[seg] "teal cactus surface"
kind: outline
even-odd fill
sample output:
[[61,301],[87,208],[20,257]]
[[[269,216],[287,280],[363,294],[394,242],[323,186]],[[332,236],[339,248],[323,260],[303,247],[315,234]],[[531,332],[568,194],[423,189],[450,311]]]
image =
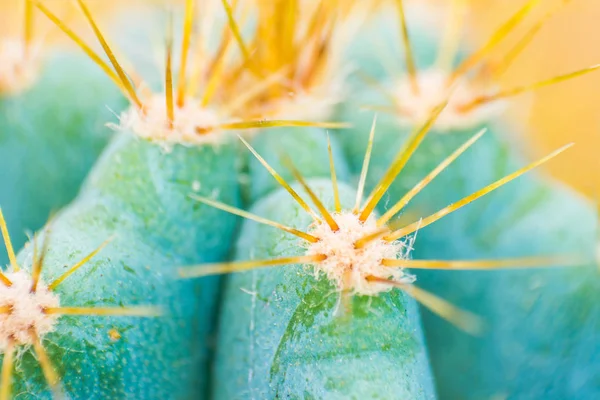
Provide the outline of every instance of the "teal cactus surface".
[[[125,103],[119,92],[91,61],[74,52],[57,52],[41,62],[41,70],[30,86],[16,93],[9,93],[0,95],[0,203],[5,211],[7,223],[13,234],[14,245],[19,249],[27,239],[25,232],[38,230],[45,222],[52,211],[56,211],[75,197],[83,180],[99,154],[110,139],[112,131],[104,125],[112,119],[112,112],[119,112]],[[8,258],[3,249],[0,253],[0,263],[5,264]]]
[[239,204],[239,192],[237,151],[230,139],[224,138],[224,142],[217,146],[191,146],[176,145],[168,151],[158,145],[139,138],[129,132],[125,131],[115,137],[100,158],[84,184],[82,196],[86,195],[102,197],[109,196],[115,214],[119,211],[130,216],[138,230],[147,232],[147,237],[170,253],[192,260],[204,259],[217,260],[228,250],[228,245],[221,238],[230,236],[235,226],[235,217],[220,219],[221,213],[200,205],[189,197],[194,193],[214,197],[231,204]]
[[[233,274],[227,280],[220,317],[219,340],[215,363],[215,398],[223,399],[242,398],[345,398],[349,397],[431,399],[435,397],[415,301],[399,290],[376,296],[364,296],[342,293],[324,276],[317,278],[308,266],[293,265]],[[248,220],[242,227],[234,255],[237,261],[299,256],[306,252],[306,245],[299,238]],[[294,134],[291,161],[302,174],[314,176],[306,182],[325,203],[328,210],[334,210],[331,179],[325,141],[316,146],[314,137],[301,133]],[[284,188],[274,189],[268,194],[256,198],[250,212],[304,231],[315,222]],[[345,210],[352,210],[357,192],[343,182],[347,179],[347,168],[343,168],[343,160],[337,159],[340,200]],[[254,149],[260,154],[272,154],[272,146],[261,140]],[[327,167],[319,179],[314,170],[315,160],[319,160],[319,154],[323,159],[321,165]],[[266,169],[261,165],[250,177],[261,176]],[[300,184],[292,187],[300,194]],[[293,134],[288,131],[288,144]]]
[[[43,397],[51,392],[77,398],[90,394],[99,398],[121,397],[142,398],[204,398],[208,392],[208,358],[218,297],[219,280],[215,277],[196,282],[180,280],[174,267],[181,265],[223,261],[233,241],[237,216],[227,215],[194,199],[193,194],[239,207],[240,199],[239,169],[244,165],[226,130],[249,128],[261,128],[263,121],[243,121],[220,114],[221,109],[237,99],[235,91],[223,87],[216,93],[210,76],[202,77],[207,91],[197,98],[186,95],[191,89],[185,85],[174,88],[171,46],[167,46],[166,87],[164,93],[152,93],[129,80],[84,2],[78,3],[110,62],[110,66],[92,55],[131,102],[131,107],[119,115],[119,124],[112,124],[117,133],[92,168],[76,200],[64,209],[50,225],[52,239],[42,251],[44,274],[57,275],[76,262],[75,258],[92,242],[105,240],[108,235],[115,235],[113,251],[106,249],[94,260],[110,271],[95,279],[86,274],[63,285],[66,294],[71,287],[70,301],[84,287],[85,312],[65,306],[39,306],[42,321],[54,312],[90,314],[96,321],[106,304],[112,307],[107,316],[121,312],[125,316],[136,317],[134,308],[130,316],[128,302],[136,303],[142,300],[164,311],[160,316],[132,325],[131,318],[118,322],[102,336],[93,336],[88,340],[79,325],[61,323],[50,333],[34,324],[30,336],[35,339],[35,354],[42,369],[17,370],[25,353],[15,353],[14,348],[29,344],[27,335],[19,340],[9,331],[6,335],[8,361],[4,363],[2,385],[18,380],[14,393],[25,390]],[[70,349],[69,339],[78,344],[83,340],[91,343],[88,348],[80,348],[79,357],[86,359],[95,368],[83,374],[77,360],[61,355]],[[45,7],[37,6],[89,55],[90,49]],[[1,311],[11,325],[18,315],[11,304]],[[220,62],[218,51],[214,60],[203,60],[195,68],[213,67]],[[56,348],[44,350],[50,340],[47,334],[56,339]],[[230,67],[233,73],[240,73],[244,60]],[[4,282],[9,294],[12,286],[11,271]],[[31,273],[34,282],[41,262],[34,263]],[[33,289],[26,301],[34,301],[36,293]],[[229,126],[219,126],[230,119],[235,121]],[[126,251],[127,240],[136,241]],[[185,69],[178,77],[185,82]],[[286,122],[279,121],[274,126],[286,126]],[[12,269],[16,270],[17,264],[11,259]],[[208,105],[211,94],[216,99]],[[97,312],[88,307],[99,307]]]
[[[581,267],[563,267],[526,270],[478,271],[444,271],[421,274],[424,287],[436,292],[458,305],[466,307],[484,317],[488,325],[487,333],[478,338],[466,336],[427,313],[423,316],[439,388],[449,398],[477,398],[502,394],[519,397],[582,398],[596,397],[599,388],[593,377],[599,374],[592,359],[598,351],[599,328],[594,305],[597,301],[598,285],[598,271],[590,262],[595,245],[596,217],[593,207],[568,188],[534,176],[524,177],[490,197],[488,203],[468,209],[420,232],[415,257],[449,259],[460,257],[474,259],[530,256],[535,255],[569,254],[580,259]],[[492,179],[505,173],[506,165],[517,164],[511,155],[502,168],[483,152],[478,157],[481,173]],[[454,179],[463,180],[467,172],[463,169],[455,171]],[[463,385],[474,381],[479,383],[466,392]],[[504,148],[501,143],[490,144],[490,150]],[[449,339],[456,345],[450,353],[446,344]],[[463,374],[448,373],[450,365]],[[560,381],[555,379],[557,373],[563,377]]]
[[[160,304],[166,315],[137,317],[133,316],[95,316],[92,309],[89,316],[61,316],[54,330],[43,337],[43,344],[56,372],[60,377],[60,388],[56,391],[72,398],[151,398],[174,395],[184,397],[202,391],[193,372],[199,370],[199,362],[204,355],[192,344],[197,336],[202,335],[202,325],[193,326],[193,321],[200,316],[199,307],[193,300],[196,295],[210,301],[209,290],[181,284],[165,277],[165,266],[181,261],[176,255],[166,256],[159,251],[154,243],[144,240],[136,230],[120,229],[118,235],[92,261],[64,281],[55,292],[60,298],[61,306],[114,307],[128,311],[127,306],[144,306]],[[42,279],[51,282],[98,245],[98,238],[114,236],[114,222],[126,227],[126,218],[107,216],[107,204],[78,201],[74,203],[54,221],[48,251],[44,261]],[[31,350],[20,355],[14,374],[14,393],[28,393],[36,398],[52,398],[51,390],[40,369],[38,356]],[[27,266],[31,257],[31,245],[18,256]],[[152,345],[157,342],[164,343],[165,347]]]
[[[596,375],[594,363],[583,353],[597,354],[599,333],[593,305],[598,282],[597,270],[592,267],[560,267],[517,271],[427,271],[418,275],[423,287],[462,307],[483,317],[489,327],[481,337],[471,337],[424,310],[424,326],[440,398],[477,398],[502,395],[531,397],[584,398],[597,396],[598,387],[592,377]],[[413,255],[417,259],[495,259],[522,257],[571,255],[583,265],[590,264],[595,246],[596,215],[592,206],[567,188],[534,175],[523,177],[432,225],[419,230]],[[493,124],[482,138],[455,161],[409,203],[404,212],[408,219],[430,214],[523,166],[508,139],[504,138],[499,124]],[[434,128],[404,170],[403,175],[390,188],[382,212],[401,198],[437,165],[432,159],[442,160],[472,135],[473,131],[436,132]],[[389,149],[401,143],[408,134],[397,128],[387,128],[390,118],[384,116],[377,121],[383,134],[374,145],[373,171],[384,171],[393,156]],[[554,378],[558,370],[565,379],[558,381]]]
[[32,81],[10,80],[25,70],[0,69],[0,229],[7,253],[0,252],[0,399],[349,399],[592,399],[600,396],[600,340],[597,206],[535,169],[570,148],[567,144],[537,161],[527,160],[523,125],[511,123],[505,113],[511,97],[600,69],[598,65],[507,90],[499,84],[501,76],[552,16],[571,2],[543,11],[541,1],[528,0],[478,49],[470,49],[460,41],[466,6],[459,0],[448,10],[400,1],[184,1],[113,15],[103,20],[82,0],[73,1],[73,14],[59,12],[57,2],[25,0],[24,44],[30,44],[33,12],[73,43],[91,59],[49,46]]
[[[439,271],[420,274],[424,287],[457,305],[481,315],[490,324],[484,338],[473,338],[425,311],[424,324],[439,393],[442,398],[476,398],[514,393],[530,397],[583,398],[596,395],[598,387],[592,378],[594,368],[589,358],[579,356],[580,352],[597,352],[598,332],[593,309],[586,306],[594,301],[593,288],[597,281],[597,272],[591,269],[565,267],[547,271],[538,269],[524,272],[504,271]],[[529,176],[509,185],[442,220],[439,225],[428,226],[419,231],[414,254],[415,258],[448,260],[460,258],[481,259],[571,254],[585,264],[592,258],[595,236],[595,219],[593,207],[565,188],[546,182],[538,176]],[[523,166],[511,146],[506,129],[497,122],[488,125],[488,132],[415,197],[404,212],[408,218],[430,214]],[[440,162],[476,131],[477,126],[470,130],[440,132],[433,129],[403,171],[404,175],[389,188],[387,206],[393,205],[427,174],[435,168],[434,158]],[[377,121],[383,136],[375,140],[373,171],[384,171],[393,156],[389,149],[402,143],[408,135],[405,129],[393,124],[393,118],[383,116]],[[558,337],[572,338],[575,332],[561,330],[568,326],[579,326],[577,337],[566,348],[550,342]],[[556,381],[554,377],[560,366],[564,366],[564,374],[573,378],[573,382]],[[555,307],[563,302],[589,310],[582,313],[569,309]],[[556,331],[542,322],[549,319],[563,321]],[[526,298],[539,305],[525,306]],[[535,321],[539,321],[539,331],[534,331]],[[575,385],[582,375],[584,384]],[[346,148],[352,154],[352,142]],[[452,351],[448,351],[448,343],[453,343]]]
[[[482,316],[488,325],[486,331],[479,337],[469,336],[424,309],[423,320],[438,392],[441,399],[488,398],[585,398],[598,396],[597,369],[589,356],[598,353],[599,334],[595,307],[598,273],[591,265],[595,246],[596,219],[593,207],[569,189],[535,174],[523,177],[432,225],[419,230],[413,255],[416,259],[451,260],[455,259],[480,260],[526,257],[571,255],[570,259],[547,260],[547,267],[530,270],[459,271],[424,271],[418,275],[424,287],[457,305]],[[501,100],[496,109],[476,111],[449,122],[457,104],[452,99],[402,172],[401,178],[392,184],[382,207],[382,213],[405,195],[439,163],[479,129],[485,126],[487,133],[442,172],[405,207],[403,218],[410,220],[430,214],[526,165],[518,149],[519,128],[509,124],[503,114]],[[402,114],[400,104],[409,100],[399,97],[396,111],[388,109],[378,115],[378,133],[374,145],[373,171],[383,172],[394,156],[393,149],[401,144],[425,119]],[[360,172],[359,149],[353,138],[361,134],[364,138],[374,111],[355,112],[354,100],[347,109],[341,108],[341,119],[353,121],[356,134],[340,137],[355,174]],[[355,97],[366,104],[390,104],[381,90],[368,88]],[[393,92],[398,82],[382,80],[381,86]],[[424,79],[428,71],[418,71],[419,79]],[[444,100],[443,96],[435,100],[439,105]],[[375,180],[367,183],[367,187],[377,184]]]
[[[174,146],[168,154],[161,147],[123,132],[114,138],[96,164],[77,199],[53,220],[43,269],[44,275],[55,277],[104,240],[115,235],[115,239],[87,266],[89,273],[79,272],[67,281],[58,290],[62,302],[90,306],[107,305],[119,307],[142,303],[165,308],[163,316],[133,323],[131,316],[124,321],[95,317],[89,333],[71,317],[61,322],[46,340],[54,345],[48,348],[49,358],[57,364],[57,371],[64,371],[61,384],[68,395],[77,398],[90,393],[100,398],[132,396],[142,398],[153,398],[173,395],[179,398],[199,396],[206,391],[206,382],[198,378],[206,368],[208,350],[206,343],[214,313],[218,281],[214,278],[192,283],[178,280],[173,265],[221,260],[229,249],[227,238],[232,237],[236,222],[235,216],[225,215],[190,198],[190,193],[212,196],[237,205],[239,197],[234,148],[225,144],[218,148]],[[48,391],[35,366],[18,374],[23,389],[42,395]],[[122,334],[122,342],[112,343],[107,333],[111,326]],[[24,259],[31,258],[31,245],[20,257]],[[82,359],[89,365],[85,373],[80,372]],[[73,352],[73,359],[62,354]],[[88,346],[81,348],[83,340]]]
[[[294,265],[234,274],[227,281],[220,321],[219,345],[215,367],[215,399],[266,398],[392,398],[435,399],[415,301],[398,290],[376,297],[354,296],[344,305],[340,294],[325,277],[316,280],[307,266]],[[286,257],[300,255],[303,251],[298,239],[249,221],[243,227],[236,248],[236,260]],[[300,229],[310,225],[311,220],[285,190],[280,189],[258,200],[251,212],[291,224]],[[330,198],[331,180],[313,178],[307,182],[323,198]],[[355,191],[342,183],[340,190],[344,204],[353,204]]]

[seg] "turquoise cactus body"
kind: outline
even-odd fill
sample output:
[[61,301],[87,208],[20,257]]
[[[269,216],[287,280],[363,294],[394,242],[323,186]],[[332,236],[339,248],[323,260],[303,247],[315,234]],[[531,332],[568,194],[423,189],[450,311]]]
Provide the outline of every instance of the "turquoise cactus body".
[[[42,63],[40,75],[31,86],[17,93],[5,94],[0,97],[0,202],[5,212],[8,225],[13,233],[14,245],[19,249],[27,239],[25,232],[38,230],[45,222],[52,211],[56,211],[75,197],[84,178],[103,148],[110,139],[112,131],[104,125],[112,119],[112,113],[120,111],[125,102],[119,92],[91,61],[80,55],[67,52],[58,52]],[[4,250],[0,250],[0,264],[4,265],[8,260]]]
[[[428,271],[418,275],[425,288],[459,306],[481,315],[490,325],[482,338],[470,337],[425,310],[424,326],[440,397],[452,399],[473,398],[506,394],[510,396],[562,396],[580,398],[596,394],[598,387],[590,377],[594,370],[588,358],[579,356],[587,351],[597,352],[598,330],[595,322],[592,290],[598,282],[592,269],[565,267],[551,270],[505,271]],[[521,178],[434,224],[418,231],[414,256],[423,259],[481,259],[570,254],[584,262],[592,257],[595,237],[593,208],[568,189],[535,175]],[[381,212],[390,207],[480,128],[487,127],[487,133],[437,177],[410,202],[403,214],[412,221],[430,214],[495,181],[523,166],[522,157],[515,153],[510,125],[496,118],[466,129],[439,129],[434,126],[402,172],[401,178],[391,185]],[[373,152],[372,177],[380,176],[387,168],[396,150],[416,127],[402,126],[394,115],[379,115]],[[370,115],[346,112],[358,128],[352,135],[340,137],[350,160],[355,160],[359,151],[354,140],[359,134],[366,138]],[[574,334],[579,339],[560,342],[550,347],[551,338],[573,338]],[[565,367],[561,376],[571,376],[572,381],[555,379],[556,370]],[[570,304],[584,311],[578,312],[565,308],[555,309],[557,304]],[[549,320],[562,321],[553,329],[542,322]],[[540,304],[529,309],[525,303],[534,299]],[[353,170],[358,173],[361,163],[354,161]],[[367,179],[367,188],[378,182]],[[533,282],[539,282],[541,286],[532,288]]]
[[[218,280],[213,278],[196,283],[178,280],[174,265],[222,260],[228,250],[236,223],[236,218],[200,204],[188,196],[194,192],[233,204],[239,203],[235,148],[225,143],[216,149],[210,146],[188,147],[177,145],[169,151],[123,131],[113,139],[93,169],[78,198],[55,218],[43,270],[45,276],[57,277],[93,246],[113,235],[116,239],[92,261],[87,273],[80,271],[59,287],[62,302],[69,304],[124,306],[141,303],[165,307],[165,316],[133,322],[132,318],[94,317],[88,331],[85,324],[72,322],[74,317],[65,317],[47,339],[49,357],[62,373],[62,384],[69,396],[80,398],[90,394],[103,398],[114,396],[144,398],[167,397],[185,398],[202,396],[206,392],[207,342],[215,309]],[[17,370],[19,387],[40,395],[48,392],[38,369],[31,366],[32,356],[25,354],[27,369]],[[107,333],[111,326],[122,332],[122,341],[112,342]],[[20,259],[30,258],[31,249],[25,249]]]
[[[233,274],[228,278],[224,294],[215,367],[215,397],[221,399],[257,397],[264,398],[346,398],[350,396],[369,398],[392,398],[431,399],[435,398],[415,301],[403,292],[397,290],[376,296],[348,296],[348,304],[343,305],[342,295],[326,277],[316,278],[307,266],[293,265]],[[235,252],[235,260],[264,259],[301,255],[307,247],[297,238],[248,220],[242,228]],[[327,178],[330,167],[324,142],[318,149],[311,135],[296,135],[291,158],[296,168],[312,177],[307,182],[332,210],[332,181]],[[313,221],[284,189],[274,189],[269,194],[257,198],[251,210],[256,214],[305,231]],[[351,209],[357,192],[345,183],[339,183],[340,197],[345,209]],[[255,149],[259,154],[272,155],[272,144],[260,141]],[[339,181],[347,180],[347,170],[338,158]],[[316,175],[314,162],[323,156],[321,179]],[[267,173],[262,166],[251,175]]]
[[[187,71],[184,62],[178,74],[172,43],[168,39],[166,68],[146,82],[114,60],[99,30],[95,32],[112,64],[101,65],[117,83],[122,93],[86,61],[65,52],[52,56],[31,88],[0,98],[0,199],[17,249],[24,241],[24,229],[38,230],[51,211],[70,202],[18,255],[18,263],[28,274],[35,275],[36,256],[42,255],[41,285],[52,289],[64,311],[51,330],[39,336],[49,364],[33,343],[20,343],[0,329],[0,382],[14,387],[0,386],[0,397],[71,398],[343,399],[347,398],[416,399],[586,399],[600,397],[600,282],[597,269],[588,264],[597,241],[597,218],[593,206],[564,186],[538,175],[523,177],[430,225],[411,231],[394,257],[383,255],[375,262],[385,272],[357,274],[363,285],[388,285],[375,294],[360,293],[350,282],[360,263],[340,264],[346,275],[337,282],[316,265],[331,256],[323,252],[304,265],[296,257],[307,256],[311,241],[287,234],[296,229],[310,238],[319,224],[337,234],[324,213],[315,219],[275,181],[265,166],[223,131],[240,128],[256,130],[242,143],[252,147],[300,194],[304,182],[285,165],[290,160],[336,219],[345,212],[363,227],[389,229],[376,239],[389,246],[391,224],[360,220],[355,185],[361,171],[374,114],[378,114],[372,155],[364,193],[368,199],[421,119],[402,108],[418,93],[402,92],[388,69],[406,61],[398,24],[386,11],[372,17],[345,52],[335,47],[334,33],[347,32],[344,17],[321,6],[309,8],[308,19],[298,17],[295,2],[247,14],[249,24],[235,22],[241,12],[224,0],[228,26],[222,26],[224,15],[200,13],[206,21],[194,21],[195,2],[186,2],[182,44],[191,43]],[[442,161],[483,128],[488,130],[406,205],[399,218],[416,221],[524,166],[513,129],[498,110],[487,111],[453,126],[469,101],[446,108],[457,115],[450,123],[436,123],[376,206],[382,215]],[[552,268],[481,271],[418,271],[417,281],[396,279],[406,262],[422,260],[503,259],[511,257],[566,256]],[[426,23],[414,23],[414,10],[408,12],[410,42],[417,66],[439,66],[440,35]],[[284,126],[287,113],[301,119],[313,112],[324,122],[345,94],[336,119],[353,125],[328,137],[318,122],[312,128],[263,130],[262,125]],[[15,312],[15,303],[5,302],[15,273],[10,266],[0,272],[0,319],[5,323]],[[123,41],[144,76],[156,71],[152,52],[135,55],[143,37],[134,35]],[[473,316],[461,310],[471,311],[483,317],[487,329],[473,337],[440,317],[460,323]],[[295,257],[287,265],[241,272],[241,261]],[[171,19],[160,9],[127,27],[154,29]],[[121,122],[115,135],[103,125],[123,107],[122,92],[130,98],[131,108]],[[244,210],[292,228],[259,225],[260,218],[246,220],[238,231],[238,217]],[[336,209],[327,145],[332,148],[342,211]],[[355,65],[360,70],[349,79],[350,92],[342,91],[342,78]],[[348,253],[360,253],[365,235],[351,241]],[[234,42],[242,50],[233,63],[227,48]],[[88,254],[95,256],[72,273],[68,271]],[[61,378],[54,390],[46,365]],[[79,2],[87,20],[97,30],[84,2]],[[268,30],[277,17],[287,29]],[[222,36],[208,35],[207,20]],[[225,279],[204,275],[234,271]],[[52,315],[59,307],[41,308],[41,314]],[[82,315],[70,315],[66,307],[79,307]],[[288,120],[291,126],[308,126],[307,121]],[[156,88],[166,86],[152,95],[145,85]],[[534,0],[519,12],[526,15]],[[195,24],[206,37],[196,36]],[[37,294],[33,286],[25,295]]]
[[[481,206],[468,209],[420,232],[414,257],[451,259],[459,257],[471,259],[515,257],[533,255],[568,254],[582,262],[582,267],[564,267],[527,270],[475,271],[441,271],[421,274],[423,285],[450,300],[483,316],[489,325],[483,337],[470,337],[437,320],[435,316],[424,314],[424,322],[439,389],[445,398],[479,398],[483,396],[505,395],[511,398],[588,398],[597,396],[599,387],[593,378],[599,373],[593,359],[599,350],[600,327],[597,320],[599,279],[597,270],[589,263],[595,244],[596,216],[590,204],[566,187],[532,175],[508,186]],[[493,160],[480,153],[478,165],[484,167],[479,171],[491,180],[506,172],[492,167]],[[456,171],[455,179],[464,181],[466,169]],[[453,351],[448,351],[447,341],[453,342]],[[497,143],[490,149],[502,149],[502,143]],[[510,157],[509,165],[515,165],[514,157]],[[466,391],[464,385],[470,382],[470,390]]]
[[[418,259],[496,259],[531,256],[571,255],[567,264],[580,263],[580,267],[560,267],[547,269],[478,271],[421,271],[417,277],[425,288],[464,308],[481,315],[489,325],[481,337],[469,336],[424,309],[424,326],[440,398],[452,399],[507,398],[589,398],[598,396],[598,370],[591,360],[600,351],[597,298],[599,283],[597,271],[590,267],[596,240],[596,217],[592,206],[568,188],[537,175],[521,178],[432,225],[418,231],[414,255]],[[428,215],[525,165],[522,155],[516,149],[524,144],[515,128],[510,125],[499,104],[497,110],[486,110],[481,115],[465,113],[458,124],[436,123],[387,193],[387,203],[382,203],[381,213],[390,207],[480,128],[485,127],[488,132],[440,174],[405,207],[403,217],[411,221]],[[410,101],[414,93],[403,99],[397,89],[398,82],[379,77],[381,87],[360,90],[340,111],[341,120],[350,120],[356,128],[351,134],[340,138],[354,174],[361,169],[359,137],[366,138],[374,111],[355,112],[360,105],[389,105],[378,117],[371,176],[378,177],[386,170],[397,149],[422,121],[409,115],[401,115],[400,101]],[[557,8],[547,12],[511,51],[526,45]],[[413,49],[416,53],[422,41],[432,36],[428,32],[411,29],[415,22],[408,19]],[[516,24],[535,7],[535,2],[529,2],[506,24]],[[417,55],[418,77],[427,71]],[[384,90],[396,97],[396,104],[384,95]],[[508,28],[503,32],[497,31],[496,41],[512,29]],[[360,60],[367,71],[372,67],[367,60]],[[367,180],[367,188],[375,185],[377,180]],[[486,66],[481,66],[483,73],[478,78],[485,77]],[[554,82],[575,76],[567,74]],[[493,71],[495,61],[505,60],[489,60]],[[443,102],[443,95],[435,101]]]

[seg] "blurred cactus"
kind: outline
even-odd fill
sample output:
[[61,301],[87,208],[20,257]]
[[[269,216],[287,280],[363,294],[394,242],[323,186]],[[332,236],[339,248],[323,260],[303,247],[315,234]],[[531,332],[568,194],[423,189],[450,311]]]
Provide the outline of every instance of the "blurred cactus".
[[[526,177],[500,190],[485,200],[456,213],[437,225],[419,230],[414,257],[440,259],[471,258],[472,264],[440,264],[443,269],[475,269],[476,259],[495,257],[549,256],[560,253],[573,255],[565,264],[580,264],[581,268],[526,271],[465,272],[445,271],[422,274],[425,287],[484,317],[490,326],[481,338],[469,337],[426,313],[423,319],[440,398],[477,398],[499,396],[513,398],[585,398],[597,396],[598,387],[593,378],[598,372],[588,359],[579,355],[586,350],[597,355],[599,339],[594,309],[597,273],[589,267],[594,246],[592,207],[568,189],[539,177]],[[404,178],[389,189],[390,204],[382,213],[398,201],[405,206],[407,215],[421,215],[453,202],[484,183],[488,183],[523,165],[522,143],[512,131],[517,130],[501,109],[511,96],[563,81],[596,70],[596,66],[510,89],[501,88],[496,80],[524,50],[543,25],[567,4],[548,9],[512,44],[502,58],[490,58],[491,51],[536,8],[536,1],[530,1],[499,26],[487,43],[469,55],[466,50],[455,47],[461,56],[454,70],[441,70],[435,66],[422,70],[415,68],[419,59],[411,55],[412,35],[401,35],[407,48],[407,72],[399,81],[370,84],[357,101],[380,111],[378,123],[383,135],[374,144],[374,170],[383,172],[393,156],[392,148],[404,142],[410,126],[425,120],[428,109],[445,105],[431,132],[404,171]],[[428,171],[434,171],[436,157],[450,157],[455,148],[483,125],[489,131],[473,149],[460,156],[426,188],[408,205],[414,194],[410,190]],[[342,110],[343,119],[353,121],[359,132],[366,132],[369,115],[354,112],[356,105]],[[356,142],[342,135],[341,139],[351,160],[357,160]],[[361,162],[355,161],[354,170],[358,173]],[[555,380],[557,372],[565,380]],[[465,74],[480,64],[471,75]],[[546,324],[551,318],[557,325]],[[408,21],[400,19],[401,26]]]
[[[67,49],[57,47],[60,42],[57,37],[33,10],[32,2],[23,0],[1,5],[3,22],[0,40],[0,203],[5,211],[8,225],[13,232],[14,245],[20,248],[26,239],[25,231],[33,231],[41,227],[52,210],[56,210],[72,200],[87,172],[110,137],[110,131],[104,125],[113,112],[120,110],[124,103],[118,91],[113,88],[89,60]],[[0,253],[0,263],[5,264],[8,258],[3,249]]]
[[[395,1],[237,0],[159,0],[152,2],[24,1],[6,6],[0,51],[0,162],[0,227],[8,256],[0,276],[0,400],[30,396],[38,398],[362,398],[445,399],[510,398],[588,399],[600,396],[596,358],[600,355],[599,282],[594,259],[598,244],[596,208],[565,187],[531,170],[561,154],[569,144],[534,162],[526,162],[522,130],[505,112],[515,96],[595,71],[598,65],[508,89],[500,79],[547,23],[573,2],[565,1],[547,7],[536,0],[525,1],[475,52],[461,39],[468,3],[458,0],[443,8]],[[50,212],[64,206],[20,252],[24,229],[39,230]],[[344,128],[330,135],[325,129]]]

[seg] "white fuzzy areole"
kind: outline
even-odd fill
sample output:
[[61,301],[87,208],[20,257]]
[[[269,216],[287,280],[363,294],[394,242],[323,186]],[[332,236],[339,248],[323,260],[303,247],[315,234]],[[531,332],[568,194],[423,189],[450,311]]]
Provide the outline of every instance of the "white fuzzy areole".
[[31,293],[32,279],[29,273],[22,271],[4,274],[13,283],[10,287],[0,284],[0,307],[11,307],[11,312],[7,314],[0,314],[0,353],[4,352],[11,338],[18,345],[29,345],[33,344],[30,329],[34,328],[40,338],[53,330],[58,319],[58,315],[50,315],[43,312],[43,308],[51,308],[58,307],[60,303],[58,295],[51,292],[43,282],[39,281],[35,293]]
[[38,75],[40,63],[39,60],[39,46],[33,45],[26,46],[22,40],[10,38],[0,39],[0,93],[5,93],[12,94],[20,92],[30,87],[35,81]]
[[[417,79],[419,92],[415,94],[408,76],[403,77],[397,84],[394,91],[399,110],[399,119],[401,123],[412,125],[422,123],[429,117],[432,109],[439,105],[449,94],[448,80],[450,74],[440,69],[430,69],[418,72]],[[479,106],[467,112],[460,110],[460,106],[464,106],[483,94],[481,87],[472,85],[467,79],[459,78],[455,84],[455,88],[446,107],[439,116],[435,124],[436,128],[440,131],[445,131],[455,129],[468,129],[478,126],[501,112],[505,105],[503,101],[496,101]]]
[[383,258],[392,259],[407,258],[406,246],[400,241],[388,242],[381,239],[372,241],[360,249],[355,248],[355,241],[377,230],[376,219],[372,214],[364,224],[359,220],[359,216],[350,211],[332,215],[340,229],[334,233],[326,223],[314,224],[308,233],[320,239],[318,242],[310,244],[307,250],[307,255],[313,255],[322,254],[328,256],[325,260],[314,264],[315,275],[324,274],[341,291],[348,291],[358,295],[375,295],[392,290],[393,286],[385,283],[369,282],[366,277],[372,276],[404,283],[414,283],[415,277],[407,273],[401,268],[388,267],[381,264]]
[[121,114],[119,128],[132,131],[136,135],[148,140],[166,145],[180,144],[186,146],[209,144],[217,144],[223,141],[222,131],[212,130],[206,133],[199,133],[196,128],[206,128],[215,126],[222,122],[216,111],[202,106],[200,102],[192,98],[187,98],[183,107],[174,107],[173,127],[170,126],[167,116],[166,98],[164,94],[156,95],[156,94],[143,101],[144,107],[142,111],[133,106]]

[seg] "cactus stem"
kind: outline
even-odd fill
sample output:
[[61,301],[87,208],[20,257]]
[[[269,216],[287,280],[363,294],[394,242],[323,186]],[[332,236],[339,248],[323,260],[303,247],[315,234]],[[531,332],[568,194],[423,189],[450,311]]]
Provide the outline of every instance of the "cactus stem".
[[[60,398],[64,397],[59,385],[59,379],[41,343],[41,338],[46,334],[55,330],[56,324],[61,315],[118,316],[153,317],[160,315],[162,311],[156,307],[143,306],[137,307],[61,307],[59,294],[53,292],[57,286],[100,251],[110,240],[106,241],[48,286],[40,279],[45,256],[48,250],[50,222],[48,224],[39,256],[36,241],[37,235],[33,239],[33,259],[31,276],[23,270],[14,270],[6,276],[0,272],[0,277],[6,278],[5,287],[0,287],[0,353],[4,354],[0,392],[0,400],[10,397],[10,381],[15,345],[33,345],[39,363],[46,379],[55,397]],[[10,245],[10,240],[3,216],[0,211],[0,222],[7,249]]]
[[393,241],[412,233],[421,228],[429,225],[483,196],[495,190],[535,168],[549,161],[571,147],[573,143],[564,146],[558,149],[544,157],[510,174],[458,201],[436,212],[409,225],[395,231],[385,236],[384,240]]
[[398,214],[408,203],[438,175],[480,138],[486,131],[486,127],[477,133],[456,150],[444,160],[424,178],[409,191],[383,215],[378,219],[377,224],[380,227],[385,225],[393,216]]
[[[330,213],[317,198],[304,179],[297,171],[293,171],[300,184],[309,194],[323,215],[324,220],[332,219],[334,223],[323,224],[317,219],[310,225],[308,234],[317,239],[309,242],[304,255],[270,259],[198,265],[179,268],[179,275],[183,278],[196,278],[209,275],[239,272],[255,269],[293,264],[305,264],[312,265],[315,275],[325,275],[340,293],[349,292],[353,294],[374,296],[397,287],[409,291],[411,295],[444,318],[466,331],[477,332],[476,317],[438,298],[411,285],[417,279],[408,273],[401,267],[391,268],[381,261],[397,258],[406,259],[411,248],[410,242],[387,241],[383,240],[371,241],[362,246],[357,246],[357,240],[377,227],[375,218],[371,215],[366,222],[360,221],[358,213],[347,211]],[[248,148],[274,177],[311,216],[314,212],[300,197],[247,142],[240,138]],[[204,198],[198,198],[204,203],[249,219],[281,229],[280,224]],[[284,227],[285,231],[296,229]]]

